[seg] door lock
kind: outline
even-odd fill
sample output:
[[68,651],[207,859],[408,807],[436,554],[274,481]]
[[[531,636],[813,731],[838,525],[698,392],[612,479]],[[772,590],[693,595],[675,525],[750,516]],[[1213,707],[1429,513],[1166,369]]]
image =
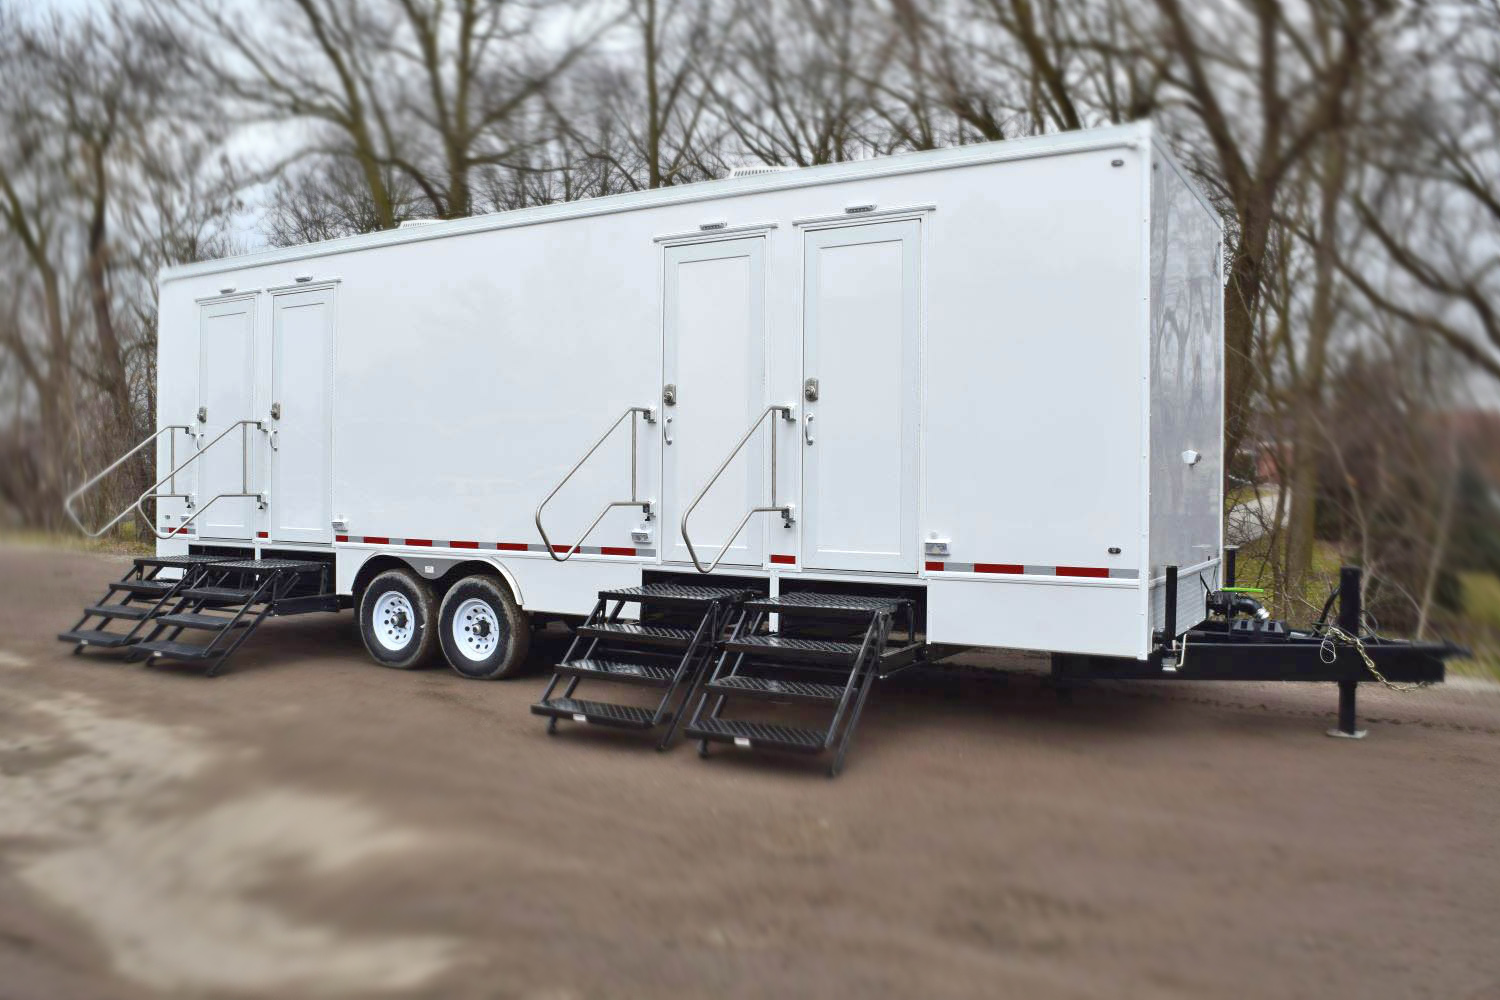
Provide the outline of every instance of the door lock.
[[200,406],[197,411],[196,416],[197,422],[202,423],[206,422],[207,418],[207,410],[206,406]]
[[675,406],[677,402],[677,387],[673,384],[667,384],[663,387],[662,398],[664,406]]
[[809,378],[805,380],[803,390],[805,400],[809,402],[816,402],[819,398],[819,380],[816,378]]
[[276,402],[271,405],[270,412],[271,419],[277,420],[281,419],[282,413],[282,408],[280,402]]

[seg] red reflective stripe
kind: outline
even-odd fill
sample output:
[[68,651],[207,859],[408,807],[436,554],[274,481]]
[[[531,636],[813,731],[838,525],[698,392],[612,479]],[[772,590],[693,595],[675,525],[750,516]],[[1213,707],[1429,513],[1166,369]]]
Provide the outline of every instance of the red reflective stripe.
[[944,571],[944,562],[928,561],[924,564],[927,571]]
[[268,532],[264,531],[257,532],[257,537],[262,538],[268,538]]
[[496,543],[497,550],[510,551],[527,551],[528,547],[526,543],[502,542]]
[[363,536],[362,541],[367,544],[389,544],[389,538],[385,536]]
[[335,540],[338,542],[349,542],[349,536],[345,534],[335,535]]
[[408,546],[431,547],[433,544],[432,540],[428,539],[407,538],[404,543]]
[[979,573],[1010,574],[1024,574],[1024,566],[1017,564],[974,563],[974,572]]
[[574,546],[568,545],[553,545],[552,548],[553,552],[567,553],[573,550]]
[[600,552],[605,555],[624,556],[635,556],[637,550],[632,547],[619,547],[601,546]]
[[796,558],[794,555],[784,554],[772,554],[769,562],[779,564],[796,564]]
[[465,549],[477,549],[480,545],[475,541],[464,541],[454,540],[449,542],[449,547]]
[[1106,578],[1110,575],[1108,568],[1058,566],[1055,570],[1056,575],[1074,577]]

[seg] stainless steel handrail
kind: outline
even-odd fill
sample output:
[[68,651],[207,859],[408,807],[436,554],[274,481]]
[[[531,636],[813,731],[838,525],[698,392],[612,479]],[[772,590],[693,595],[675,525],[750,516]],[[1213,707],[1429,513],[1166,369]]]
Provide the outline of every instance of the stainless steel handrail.
[[[260,503],[264,504],[264,493],[250,490],[248,484],[250,465],[249,427],[264,431],[264,422],[256,419],[242,419],[229,425],[214,438],[200,448],[188,459],[150,487],[138,497],[133,507],[140,515],[153,535],[161,541],[182,532],[215,502],[227,498],[255,498]],[[228,492],[218,494],[196,508],[192,514],[164,534],[158,531],[153,518],[145,512],[144,503],[148,500],[158,500],[164,498],[185,498],[193,506],[191,494],[155,493],[158,487],[175,479],[175,475],[202,457],[216,444],[237,429],[241,430],[242,460],[242,481],[241,492]]]
[[[646,423],[655,423],[655,408],[632,406],[625,410],[551,491],[538,506],[534,520],[547,552],[555,561],[564,562],[577,553],[583,542],[613,508],[627,506],[642,507],[646,518],[650,520],[653,501],[638,499],[638,425],[635,414],[643,415]],[[631,499],[627,501],[615,501],[608,503],[575,543],[561,557],[542,526],[542,513],[544,508],[612,434],[626,417],[631,417]]]
[[[90,478],[66,497],[63,505],[65,513],[84,534],[91,538],[99,538],[136,509],[136,503],[129,504],[99,530],[90,530],[83,523],[73,506],[76,501],[109,475],[147,446],[157,441],[166,432],[180,430],[192,437],[193,429],[190,425],[169,424],[162,427],[123,454],[103,470]],[[174,436],[169,439],[170,450],[169,465],[175,465],[176,441]]]
[[758,513],[780,512],[786,526],[790,527],[794,523],[793,504],[777,504],[777,435],[771,432],[770,464],[770,505],[755,507],[749,510],[721,549],[716,559],[706,568],[701,564],[687,530],[690,515],[745,445],[760,427],[765,418],[774,412],[780,412],[785,421],[795,422],[792,405],[772,404],[758,416],[718,469],[684,512],[680,526],[681,534],[695,568],[701,573],[711,573],[717,567],[752,516]]

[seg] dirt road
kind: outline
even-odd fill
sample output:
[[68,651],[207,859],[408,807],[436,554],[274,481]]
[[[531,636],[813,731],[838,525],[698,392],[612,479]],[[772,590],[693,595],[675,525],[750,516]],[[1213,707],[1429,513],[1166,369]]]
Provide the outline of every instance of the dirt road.
[[[526,709],[544,681],[466,682],[444,669],[401,674],[366,660],[348,614],[277,621],[260,632],[221,679],[73,657],[53,638],[125,560],[8,547],[0,560],[0,998],[84,1000],[165,996],[534,998],[637,997],[1500,997],[1500,693],[1471,685],[1400,695],[1370,690],[1361,701],[1372,735],[1361,743],[1325,739],[1334,692],[1287,686],[1097,685],[1062,705],[1022,659],[996,680],[921,680],[878,689],[840,780],[792,763],[727,753],[703,762],[685,745],[664,756],[632,737],[572,727],[553,739]],[[535,653],[540,673],[556,642]]]

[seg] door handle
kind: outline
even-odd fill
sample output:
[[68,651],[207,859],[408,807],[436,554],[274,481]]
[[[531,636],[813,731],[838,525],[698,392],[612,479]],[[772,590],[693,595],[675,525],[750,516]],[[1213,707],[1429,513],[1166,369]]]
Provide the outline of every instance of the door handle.
[[268,442],[272,451],[279,451],[279,430],[272,429],[268,433]]
[[673,438],[670,426],[673,422],[673,418],[669,416],[664,418],[663,432],[665,445],[669,446],[673,444]]
[[813,429],[812,431],[814,417],[813,413],[809,412],[805,414],[804,424],[805,430],[805,441],[808,446],[814,443]]

